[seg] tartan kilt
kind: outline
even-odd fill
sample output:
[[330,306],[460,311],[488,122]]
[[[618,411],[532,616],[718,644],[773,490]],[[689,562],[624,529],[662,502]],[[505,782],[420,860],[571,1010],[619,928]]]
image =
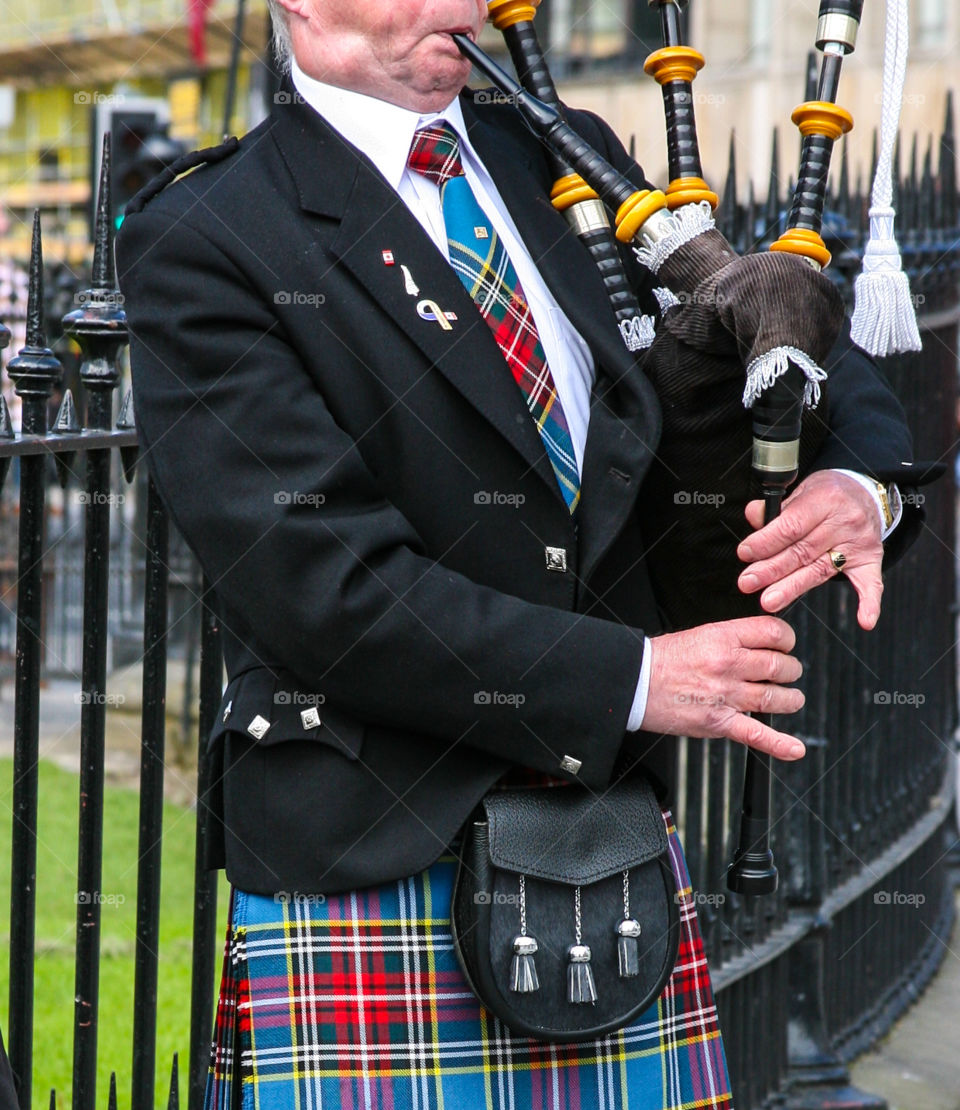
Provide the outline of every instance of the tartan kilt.
[[661,996],[631,1025],[601,1039],[573,1044],[551,1044],[513,1034],[478,1003],[464,979],[453,948],[449,913],[457,857],[447,853],[420,874],[375,887],[334,895],[255,895],[234,889],[204,1110],[508,1110],[732,1110],[730,1087],[709,974],[681,843],[669,813],[665,811],[671,861],[681,896],[681,933],[677,964]]

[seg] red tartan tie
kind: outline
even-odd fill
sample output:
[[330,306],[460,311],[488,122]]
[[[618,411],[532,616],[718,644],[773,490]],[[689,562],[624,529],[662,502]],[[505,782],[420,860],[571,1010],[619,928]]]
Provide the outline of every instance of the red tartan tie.
[[569,512],[574,513],[580,498],[579,476],[569,428],[527,300],[503,244],[476,199],[464,175],[456,132],[442,123],[416,131],[407,164],[440,187],[450,261],[489,326],[536,423]]

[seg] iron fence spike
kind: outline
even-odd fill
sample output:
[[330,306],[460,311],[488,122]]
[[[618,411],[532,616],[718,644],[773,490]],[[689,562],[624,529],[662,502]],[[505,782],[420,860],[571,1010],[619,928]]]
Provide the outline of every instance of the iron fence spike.
[[179,1110],[179,1080],[178,1053],[174,1053],[172,1060],[167,1110]]
[[112,229],[110,168],[112,155],[110,131],[106,131],[103,136],[102,151],[98,189],[94,242],[94,253],[92,273],[92,285],[93,289],[112,290],[116,285],[112,249]]
[[33,217],[28,289],[28,298],[26,328],[26,343],[27,347],[43,348],[47,346],[43,327],[43,267],[40,210],[35,208]]

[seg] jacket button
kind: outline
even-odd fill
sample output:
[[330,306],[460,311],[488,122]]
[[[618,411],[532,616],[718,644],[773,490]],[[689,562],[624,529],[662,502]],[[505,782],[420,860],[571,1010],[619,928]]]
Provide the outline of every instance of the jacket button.
[[546,567],[548,571],[563,573],[567,572],[567,556],[566,549],[557,547],[546,546],[545,551]]
[[300,715],[303,728],[307,730],[321,726],[321,719],[318,711],[315,706],[301,711]]
[[268,721],[260,715],[256,715],[247,727],[247,731],[258,740],[264,736],[271,726],[271,722]]

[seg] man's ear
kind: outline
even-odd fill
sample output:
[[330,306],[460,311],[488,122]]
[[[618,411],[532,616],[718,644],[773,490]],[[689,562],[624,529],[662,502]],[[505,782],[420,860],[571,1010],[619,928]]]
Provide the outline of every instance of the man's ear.
[[292,14],[303,15],[306,8],[310,6],[311,0],[277,0],[280,6],[284,8],[287,12]]

